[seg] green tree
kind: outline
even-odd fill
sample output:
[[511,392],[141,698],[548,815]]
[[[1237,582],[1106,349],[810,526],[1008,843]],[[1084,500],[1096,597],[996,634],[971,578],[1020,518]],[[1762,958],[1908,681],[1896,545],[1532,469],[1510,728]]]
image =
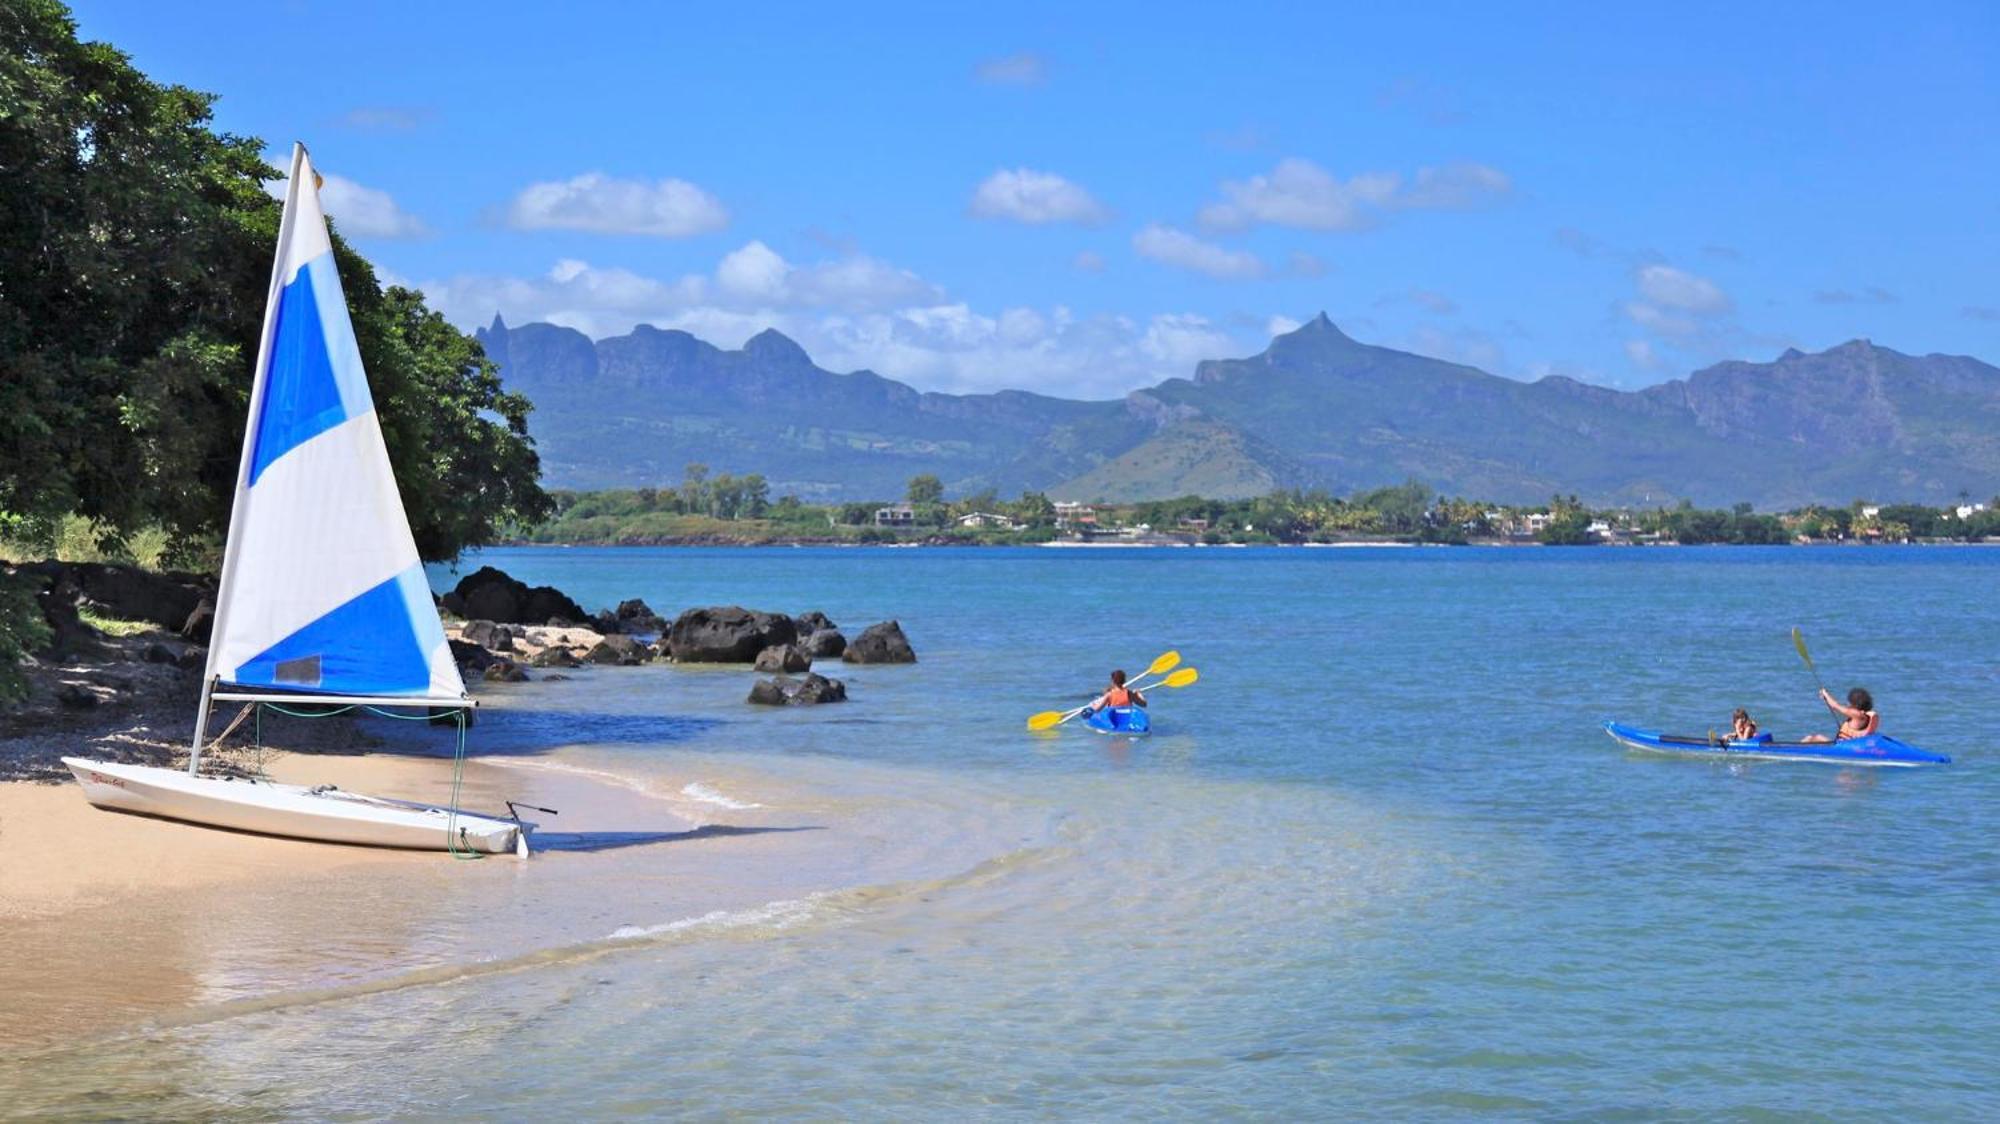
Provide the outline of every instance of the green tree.
[[943,500],[944,488],[940,479],[934,474],[926,473],[911,477],[906,490],[906,501],[913,506],[923,506],[940,504]]
[[[226,525],[278,224],[280,206],[262,188],[278,174],[261,160],[262,141],[212,130],[212,95],[152,82],[108,44],[79,42],[69,11],[54,0],[10,0],[0,7],[0,313],[0,517],[34,538],[74,512],[114,539],[153,524],[167,531],[171,555],[184,558]],[[334,232],[333,243],[358,341],[421,553],[437,560],[492,538],[501,522],[541,519],[549,501],[536,482],[538,463],[525,431],[527,401],[505,393],[477,345],[427,310],[413,291],[379,289],[372,271]]]
[[1013,516],[1028,526],[1044,526],[1051,525],[1055,518],[1054,504],[1046,494],[1039,492],[1024,492],[1018,502],[1013,505]]
[[683,483],[680,487],[681,508],[689,513],[699,513],[707,510],[709,499],[708,477],[709,467],[704,463],[692,462],[685,466]]

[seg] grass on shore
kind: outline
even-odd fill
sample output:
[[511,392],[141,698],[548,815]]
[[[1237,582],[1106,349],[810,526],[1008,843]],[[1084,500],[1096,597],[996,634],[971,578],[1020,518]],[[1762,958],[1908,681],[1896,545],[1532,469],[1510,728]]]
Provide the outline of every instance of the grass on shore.
[[79,619],[85,624],[108,636],[123,638],[139,635],[151,631],[157,631],[159,627],[150,622],[129,620],[104,616],[87,609],[80,608],[78,612]]

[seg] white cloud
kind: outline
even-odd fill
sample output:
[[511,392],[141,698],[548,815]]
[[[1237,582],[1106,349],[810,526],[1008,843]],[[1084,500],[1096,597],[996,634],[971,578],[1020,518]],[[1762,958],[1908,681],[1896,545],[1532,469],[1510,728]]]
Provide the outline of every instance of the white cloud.
[[612,234],[636,234],[675,238],[714,232],[727,226],[729,215],[716,197],[693,183],[671,177],[654,182],[615,179],[593,171],[567,180],[535,183],[521,191],[504,210],[505,224],[519,230],[560,229]]
[[1231,339],[1207,318],[1196,314],[1172,314],[1153,317],[1139,343],[1140,349],[1164,367],[1184,373],[1202,360],[1226,356],[1231,348]]
[[1238,230],[1259,224],[1328,231],[1352,231],[1375,225],[1384,211],[1426,209],[1466,209],[1499,199],[1511,192],[1511,180],[1505,173],[1485,165],[1465,163],[1419,168],[1409,181],[1396,172],[1363,172],[1344,180],[1310,160],[1292,157],[1280,160],[1270,173],[1221,184],[1222,200],[1203,207],[1197,218],[1204,227],[1215,230]]
[[1104,271],[1107,265],[1106,260],[1101,254],[1090,250],[1078,251],[1072,260],[1072,265],[1077,269],[1085,272],[1100,273]]
[[999,85],[1037,86],[1046,82],[1048,75],[1048,62],[1041,54],[1025,52],[983,59],[974,66],[974,75],[982,82]]
[[1228,249],[1176,229],[1153,223],[1135,234],[1132,241],[1134,249],[1140,256],[1168,265],[1225,280],[1255,279],[1266,275],[1267,268],[1261,259],[1248,252]]
[[1302,326],[1302,322],[1287,316],[1281,314],[1271,316],[1267,321],[1265,327],[1266,334],[1272,337],[1288,334],[1297,330]]
[[1450,315],[1458,312],[1458,307],[1452,299],[1443,294],[1428,290],[1414,289],[1409,294],[1410,300],[1426,310],[1439,315]]
[[1086,189],[1058,174],[1023,168],[997,170],[977,187],[967,210],[975,217],[1011,221],[1034,225],[1059,223],[1098,224],[1108,219],[1109,213]]
[[1369,224],[1368,206],[1385,204],[1395,191],[1398,177],[1387,173],[1365,173],[1344,182],[1313,162],[1298,158],[1281,159],[1270,174],[1254,176],[1244,181],[1226,181],[1220,186],[1225,200],[1203,207],[1198,217],[1201,225],[1213,229],[1235,230],[1262,223],[1318,230],[1353,230]]
[[1656,305],[1697,315],[1711,315],[1729,311],[1733,304],[1728,295],[1710,280],[1664,264],[1642,266],[1636,273],[1636,282],[1641,296]]
[[1502,171],[1483,164],[1462,162],[1443,166],[1419,168],[1409,186],[1396,196],[1393,205],[1408,209],[1468,209],[1486,204],[1508,195],[1512,189],[1511,179]]
[[939,288],[898,267],[859,255],[803,264],[789,262],[759,241],[726,254],[712,271],[664,280],[566,258],[539,277],[465,275],[421,284],[432,304],[461,326],[483,325],[498,311],[513,325],[542,320],[571,327],[595,338],[622,333],[641,323],[687,331],[721,347],[735,347],[765,328],[775,328],[798,341],[820,366],[838,371],[866,368],[929,389],[965,392],[1027,387],[1057,394],[1110,398],[1175,376],[1187,377],[1200,359],[1252,353],[1264,344],[1260,338],[1239,338],[1198,314],[1166,313],[1146,318],[1105,315],[1078,317],[1065,307],[1011,307],[987,314],[947,298]]
[[1633,339],[1625,342],[1624,349],[1628,358],[1635,366],[1648,371],[1655,370],[1661,366],[1661,361],[1650,341],[1643,339]]
[[[324,212],[334,219],[341,233],[349,236],[397,239],[422,238],[432,233],[426,223],[400,206],[388,192],[367,187],[343,176],[321,172],[320,200]],[[287,176],[265,182],[265,192],[282,201],[287,191]]]

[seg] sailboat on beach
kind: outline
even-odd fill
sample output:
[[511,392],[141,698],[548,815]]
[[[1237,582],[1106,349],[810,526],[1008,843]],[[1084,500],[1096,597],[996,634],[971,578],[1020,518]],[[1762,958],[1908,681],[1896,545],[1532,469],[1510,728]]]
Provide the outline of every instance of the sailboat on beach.
[[198,773],[212,705],[219,703],[397,708],[456,712],[461,722],[472,706],[439,621],[395,481],[343,296],[310,159],[301,144],[293,154],[190,757],[187,771],[65,757],[88,799],[96,806],[222,828],[349,844],[526,855],[528,824],[443,807],[262,780],[203,776]]

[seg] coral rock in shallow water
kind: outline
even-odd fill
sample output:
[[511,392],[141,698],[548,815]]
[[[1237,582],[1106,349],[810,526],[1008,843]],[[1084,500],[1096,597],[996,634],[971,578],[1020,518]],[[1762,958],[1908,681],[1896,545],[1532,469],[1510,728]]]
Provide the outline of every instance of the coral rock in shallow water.
[[892,620],[871,626],[846,647],[842,657],[846,662],[861,664],[917,663],[914,652],[897,621]]
[[813,632],[801,641],[801,645],[812,658],[837,658],[843,654],[847,646],[847,640],[840,631],[830,628],[823,628]]
[[644,662],[651,656],[651,648],[626,635],[608,635],[590,649],[584,658],[586,662],[598,664],[613,664],[621,666],[634,666]]
[[760,652],[755,660],[754,667],[756,671],[794,673],[809,670],[811,663],[811,657],[797,645],[775,645]]
[[842,682],[814,674],[808,674],[801,681],[782,676],[754,683],[747,701],[753,704],[777,706],[783,705],[796,706],[846,701],[846,690]]
[[751,611],[737,606],[693,608],[682,613],[668,633],[667,645],[675,662],[751,663],[770,646],[791,644],[798,638],[792,618],[778,614]]

